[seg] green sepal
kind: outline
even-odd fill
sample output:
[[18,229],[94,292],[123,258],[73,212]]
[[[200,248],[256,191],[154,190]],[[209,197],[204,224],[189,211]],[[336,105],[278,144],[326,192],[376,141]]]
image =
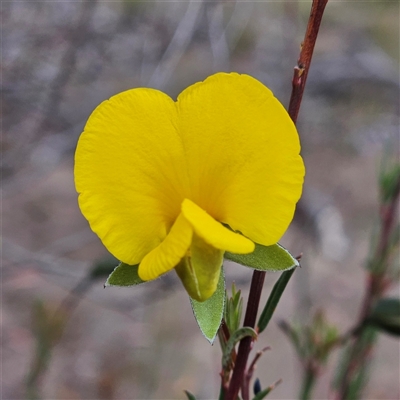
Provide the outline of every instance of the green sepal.
[[208,341],[212,344],[214,341],[221,323],[224,311],[225,303],[225,280],[223,268],[221,266],[217,287],[213,295],[205,301],[201,302],[190,298],[192,309],[196,320],[201,331]]
[[223,263],[223,251],[215,248],[207,243],[201,238],[194,234],[192,240],[188,253],[184,256],[175,269],[185,288],[191,298],[200,302],[204,301],[211,297],[216,290],[219,280],[221,267]]
[[184,390],[184,392],[186,395],[188,399],[189,400],[196,400],[195,396],[193,394],[186,390]]
[[250,336],[254,339],[256,339],[258,335],[257,336],[257,332],[253,329],[249,327],[242,327],[233,333],[230,337],[226,345],[222,359],[222,365],[223,369],[226,369],[229,365],[231,361],[231,354],[235,346],[239,341],[245,337]]
[[293,268],[299,266],[299,262],[283,247],[279,244],[275,244],[270,246],[265,246],[255,243],[255,249],[252,253],[246,254],[235,254],[226,252],[224,256],[226,259],[257,270],[266,271],[285,271]]
[[384,298],[379,300],[373,309],[370,315],[365,322],[385,332],[393,335],[400,336],[400,299],[394,298]]
[[145,282],[139,277],[138,272],[139,265],[131,265],[121,262],[114,270],[109,276],[104,286],[120,286],[124,287],[135,286]]
[[275,284],[272,290],[265,306],[260,316],[258,323],[258,330],[260,334],[267,326],[275,310],[283,292],[285,290],[286,286],[294,272],[295,268],[289,270],[282,273],[278,280]]

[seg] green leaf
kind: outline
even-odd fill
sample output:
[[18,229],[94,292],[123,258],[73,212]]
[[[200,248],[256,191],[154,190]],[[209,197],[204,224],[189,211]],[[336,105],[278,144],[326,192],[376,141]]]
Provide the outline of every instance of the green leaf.
[[223,268],[221,268],[217,289],[211,297],[205,301],[199,302],[191,298],[190,299],[194,315],[199,326],[203,334],[211,344],[213,343],[221,323],[223,315],[225,302],[225,280]]
[[224,350],[224,352],[222,360],[222,365],[224,370],[227,368],[231,361],[231,354],[235,346],[239,341],[245,337],[250,336],[254,338],[254,339],[257,338],[257,332],[253,329],[249,327],[242,327],[232,334],[229,339]]
[[283,272],[274,286],[269,297],[258,322],[259,333],[261,333],[267,326],[274,312],[284,290],[285,290],[286,286],[294,272],[295,268],[291,269],[291,270]]
[[383,298],[378,301],[375,306],[370,315],[365,322],[388,333],[393,335],[400,336],[400,299],[394,298]]
[[270,246],[265,246],[255,243],[255,250],[249,254],[235,254],[226,252],[224,256],[226,259],[257,270],[268,271],[285,271],[293,268],[299,266],[299,262],[283,247],[279,244],[275,244]]
[[282,379],[279,379],[279,380],[267,387],[266,389],[262,390],[255,395],[252,400],[261,400],[265,398],[273,389],[275,389],[277,385],[279,385],[282,381]]
[[114,270],[110,275],[106,281],[105,286],[123,286],[125,287],[130,286],[134,286],[145,282],[139,277],[138,272],[138,265],[129,265],[121,262]]
[[382,200],[385,202],[388,202],[395,198],[399,190],[400,180],[400,164],[396,163],[395,165],[388,167],[386,171],[382,171],[379,178],[380,188]]
[[240,327],[240,323],[242,314],[243,299],[241,296],[241,292],[239,289],[237,292],[234,282],[232,285],[232,296],[230,297],[226,296],[226,300],[224,317],[224,321],[230,333],[230,334],[236,331]]
[[265,389],[257,393],[257,395],[252,399],[255,400],[260,400],[264,399],[271,391],[273,389],[269,387]]
[[189,400],[196,400],[195,396],[193,394],[186,390],[184,390],[185,393],[188,399]]

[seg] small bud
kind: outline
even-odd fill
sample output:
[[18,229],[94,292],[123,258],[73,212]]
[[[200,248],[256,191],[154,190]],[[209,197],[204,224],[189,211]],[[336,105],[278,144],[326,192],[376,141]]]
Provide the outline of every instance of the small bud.
[[254,383],[253,389],[254,395],[257,395],[262,389],[261,384],[259,378],[256,378],[255,382]]

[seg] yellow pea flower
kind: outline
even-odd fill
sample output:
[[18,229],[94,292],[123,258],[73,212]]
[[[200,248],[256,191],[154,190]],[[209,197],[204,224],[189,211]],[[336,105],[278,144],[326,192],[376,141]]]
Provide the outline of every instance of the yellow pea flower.
[[91,115],[78,142],[75,158],[75,179],[81,211],[108,250],[122,262],[133,265],[139,264],[138,274],[143,281],[152,280],[172,269],[176,270],[190,296],[200,302],[209,298],[216,290],[225,251],[240,254],[252,253],[256,242],[267,246],[277,243],[292,220],[296,204],[301,194],[305,170],[300,153],[299,138],[295,127],[284,108],[268,88],[252,77],[235,73],[218,73],[185,89],[175,102],[167,95],[157,90],[145,88],[132,89],[116,95],[99,105]]

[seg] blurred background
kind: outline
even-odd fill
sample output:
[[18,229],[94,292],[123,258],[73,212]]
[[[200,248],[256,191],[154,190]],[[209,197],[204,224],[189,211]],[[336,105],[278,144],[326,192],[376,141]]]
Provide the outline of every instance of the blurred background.
[[[286,107],[289,101],[292,76],[312,2],[228,1],[59,1],[26,1],[2,2],[2,189],[2,399],[21,399],[38,395],[43,399],[184,399],[183,388],[203,399],[216,399],[219,389],[220,351],[218,344],[210,346],[197,327],[186,293],[174,273],[137,288],[103,288],[104,278],[85,280],[93,267],[110,257],[79,211],[73,179],[73,159],[76,142],[90,113],[100,102],[121,91],[140,86],[159,88],[175,98],[181,90],[217,71],[234,71],[250,74],[271,88]],[[307,172],[304,193],[294,222],[281,242],[295,255],[303,253],[302,269],[295,272],[269,327],[256,344],[256,351],[271,345],[255,370],[264,387],[282,377],[283,381],[268,398],[296,399],[302,371],[294,350],[276,324],[279,319],[306,323],[317,309],[323,309],[327,319],[344,333],[357,318],[365,286],[364,265],[369,252],[371,234],[378,221],[377,177],[386,142],[398,151],[399,115],[399,3],[395,1],[331,1],[327,6],[308,79],[298,125]],[[393,337],[380,335],[367,388],[365,399],[399,399],[399,344]],[[227,287],[233,280],[246,296],[252,270],[226,263]],[[334,354],[316,387],[315,398],[326,400],[338,356]],[[263,296],[264,303],[278,275],[268,273]]]

